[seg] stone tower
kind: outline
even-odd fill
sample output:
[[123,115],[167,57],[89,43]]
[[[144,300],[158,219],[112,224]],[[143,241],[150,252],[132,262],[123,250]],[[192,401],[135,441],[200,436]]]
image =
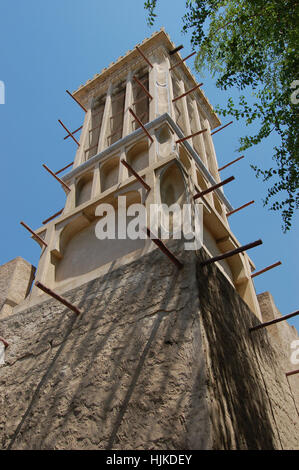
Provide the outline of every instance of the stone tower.
[[[87,109],[73,166],[62,178],[67,201],[62,212],[34,232],[43,241],[35,279],[78,306],[82,313],[78,317],[34,286],[28,296],[28,284],[33,272],[27,267],[22,296],[2,315],[1,334],[10,341],[3,370],[7,382],[0,385],[11,392],[2,399],[6,412],[0,417],[2,448],[112,448],[125,449],[292,448],[296,447],[296,397],[286,373],[290,367],[281,347],[280,330],[272,335],[264,329],[251,337],[248,328],[263,321],[264,311],[272,318],[280,315],[267,297],[259,303],[251,276],[255,267],[245,250],[207,267],[200,263],[241,246],[230,228],[227,215],[233,209],[220,187],[195,201],[193,196],[221,182],[211,131],[221,124],[211,105],[167,34],[161,30],[109,66],[72,94]],[[152,204],[198,204],[203,210],[203,247],[196,251],[185,251],[181,241],[173,240],[165,244],[184,266],[179,271],[151,240],[99,239],[95,236],[98,204],[111,204],[117,213],[119,196],[125,197],[127,207],[135,203],[144,205],[148,214]],[[283,339],[296,340],[297,331],[284,324]]]

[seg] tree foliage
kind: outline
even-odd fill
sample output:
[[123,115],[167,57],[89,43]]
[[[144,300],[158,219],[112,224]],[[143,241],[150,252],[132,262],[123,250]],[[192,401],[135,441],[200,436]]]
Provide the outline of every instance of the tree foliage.
[[[299,2],[294,0],[186,0],[186,12],[183,18],[183,32],[191,31],[191,45],[197,52],[195,66],[198,72],[208,70],[215,79],[217,87],[223,90],[234,88],[240,90],[240,97],[237,103],[230,98],[224,110],[218,107],[217,111],[224,116],[228,114],[245,121],[247,126],[256,121],[259,131],[241,138],[238,151],[243,151],[261,142],[272,133],[279,135],[279,145],[273,148],[273,167],[265,169],[252,166],[257,176],[270,183],[264,202],[270,209],[281,213],[284,231],[289,230],[294,212],[299,206],[299,186],[298,105],[299,101],[291,87],[299,86],[298,76],[299,60],[296,51],[299,44],[297,29],[299,12]],[[156,15],[157,0],[149,0],[144,3],[148,13],[148,25],[153,25]]]

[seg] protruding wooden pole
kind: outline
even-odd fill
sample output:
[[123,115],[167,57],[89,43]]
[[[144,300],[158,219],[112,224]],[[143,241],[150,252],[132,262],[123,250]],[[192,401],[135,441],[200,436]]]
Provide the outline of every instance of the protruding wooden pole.
[[179,46],[170,51],[169,50],[169,55],[172,55],[184,48],[184,47],[183,45],[179,45]]
[[42,222],[43,225],[47,224],[47,223],[55,218],[61,214],[62,214],[63,210],[62,208],[61,210],[57,212],[53,215],[51,216],[47,219]]
[[191,89],[179,96],[173,99],[172,102],[174,102],[186,96],[191,93],[197,89],[204,84],[202,83],[201,83],[197,85]]
[[123,159],[121,159],[121,163],[131,172],[140,183],[144,186],[147,191],[150,191],[151,189],[151,188],[137,172]]
[[287,378],[289,376],[291,376],[299,373],[299,369],[292,371],[286,373]]
[[217,130],[214,131],[210,134],[213,135],[222,130],[234,122],[232,121],[229,122],[229,123],[223,126]]
[[29,227],[25,222],[21,221],[20,224],[25,228],[32,234],[34,238],[44,245],[46,247],[48,246],[46,242]]
[[189,139],[198,135],[202,133],[207,131],[207,129],[203,129],[197,132],[180,139],[177,140],[176,143],[181,143],[188,139]]
[[253,331],[266,327],[279,322],[284,321],[298,315],[299,314],[299,310],[290,314],[283,316],[280,318],[275,319],[268,322],[263,323],[253,327],[249,329],[250,332]]
[[4,338],[0,337],[0,340],[4,345],[6,349],[9,345],[9,344]]
[[195,200],[211,192],[228,183],[234,180],[236,178],[233,176],[230,177],[217,184],[212,186],[201,192],[196,194],[193,198]]
[[218,171],[223,171],[221,170],[225,169],[235,163],[244,158],[246,157],[243,155],[232,161],[220,168],[218,168]]
[[[70,133],[73,135],[78,132],[84,127],[82,126],[79,127],[79,128],[72,132]],[[65,140],[70,137],[69,133],[68,135],[64,137],[64,141]]]
[[256,201],[253,200],[243,205],[238,208],[226,213],[227,218],[228,217],[235,213],[252,204]]
[[74,163],[75,162],[71,162],[71,163],[59,170],[60,171],[55,172],[55,176],[56,175],[62,172],[73,165]]
[[262,240],[258,240],[254,242],[243,246],[242,246],[238,248],[222,254],[218,256],[212,258],[201,263],[200,262],[201,266],[203,266],[222,260],[249,249],[253,248],[262,244]]
[[36,281],[35,284],[37,287],[60,302],[68,308],[74,312],[78,315],[82,313],[79,308],[78,308],[59,295],[55,293],[55,292],[48,288],[38,281]]
[[153,98],[152,96],[142,83],[140,82],[138,78],[134,75],[133,78],[136,82],[141,88],[149,98],[150,99],[152,100]]
[[145,229],[145,230],[147,234],[148,238],[150,238],[160,249],[176,266],[178,269],[182,269],[184,265],[175,257],[160,239],[156,238],[154,238],[154,236],[148,228]]
[[136,45],[136,49],[143,58],[152,69],[153,67],[153,65],[151,63],[143,53],[139,47],[137,46]]
[[270,270],[282,264],[282,263],[283,262],[279,261],[255,273],[251,274],[251,278],[253,278],[260,275],[261,274],[268,271],[269,270]]
[[196,54],[196,51],[194,51],[194,52],[190,54],[186,57],[182,59],[175,64],[171,67],[170,66],[169,71],[173,70],[175,68],[182,63],[191,57],[195,54]]
[[62,122],[59,118],[58,121],[61,125],[66,131],[68,133],[69,137],[71,137],[78,146],[80,146],[79,142],[77,141],[73,135]]
[[136,115],[131,108],[129,108],[129,112],[131,113],[134,118],[138,123],[141,127],[147,136],[150,140],[152,143],[153,141],[153,139],[149,133],[146,129],[142,122],[140,120]]
[[87,109],[73,96],[67,89],[66,92],[79,106],[86,112],[87,112]]
[[58,181],[62,186],[63,184],[63,187],[69,191],[70,191],[70,190],[69,186],[64,183],[59,177],[57,177],[55,173],[51,170],[44,164],[43,163],[43,167]]

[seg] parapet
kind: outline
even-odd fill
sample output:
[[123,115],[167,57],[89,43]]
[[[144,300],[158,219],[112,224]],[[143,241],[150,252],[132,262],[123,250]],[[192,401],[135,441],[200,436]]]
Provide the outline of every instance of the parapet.
[[0,320],[12,314],[13,308],[24,300],[29,294],[33,281],[36,268],[21,257],[18,257],[0,266]]

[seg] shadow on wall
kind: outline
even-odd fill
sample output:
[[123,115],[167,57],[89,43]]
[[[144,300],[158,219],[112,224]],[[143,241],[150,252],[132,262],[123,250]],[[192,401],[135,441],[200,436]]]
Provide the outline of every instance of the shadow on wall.
[[[205,393],[198,388],[204,374],[203,362],[200,358],[200,341],[194,346],[192,325],[197,319],[197,310],[194,301],[195,284],[189,291],[190,282],[195,282],[194,263],[187,264],[182,276],[163,254],[157,250],[144,258],[109,274],[69,293],[68,298],[85,312],[77,318],[51,300],[22,315],[30,331],[30,322],[35,324],[35,336],[29,339],[33,345],[35,341],[39,348],[38,356],[27,352],[20,361],[16,361],[7,372],[21,379],[22,385],[10,391],[5,404],[5,411],[18,426],[7,427],[7,434],[2,441],[2,447],[21,449],[150,449],[181,449],[193,446],[205,448],[207,444],[206,432],[199,435],[191,430],[196,424],[196,416],[206,421]],[[40,330],[37,322],[42,308],[47,330]],[[15,319],[11,319],[7,329],[13,331]],[[192,409],[192,395],[197,396],[195,403],[197,409]],[[40,352],[44,345],[45,354]]]
[[[212,403],[211,413],[214,438],[213,447],[217,449],[273,449],[277,447],[276,432],[268,396],[263,379],[249,331],[249,327],[256,321],[256,317],[250,310],[220,272],[215,265],[201,267],[198,263],[197,270],[200,310],[202,314],[202,323],[209,353],[209,386]],[[267,361],[275,363],[275,358],[269,346],[261,352],[267,355]],[[206,257],[201,253],[201,259]]]
[[[262,388],[248,339],[241,334],[248,326],[249,310],[219,271],[199,269],[196,280],[194,253],[174,250],[174,245],[170,245],[171,249],[184,259],[184,269],[179,272],[159,250],[68,293],[67,298],[83,310],[83,315],[76,317],[57,302],[51,300],[6,320],[2,326],[11,336],[22,337],[26,328],[27,336],[23,351],[19,351],[20,358],[10,362],[2,370],[6,383],[4,404],[0,425],[4,431],[1,447],[12,449],[157,449],[259,448],[268,449],[275,447],[271,421],[268,413],[266,392]],[[208,408],[207,387],[212,400],[212,410]],[[206,379],[207,363],[209,367]]]

